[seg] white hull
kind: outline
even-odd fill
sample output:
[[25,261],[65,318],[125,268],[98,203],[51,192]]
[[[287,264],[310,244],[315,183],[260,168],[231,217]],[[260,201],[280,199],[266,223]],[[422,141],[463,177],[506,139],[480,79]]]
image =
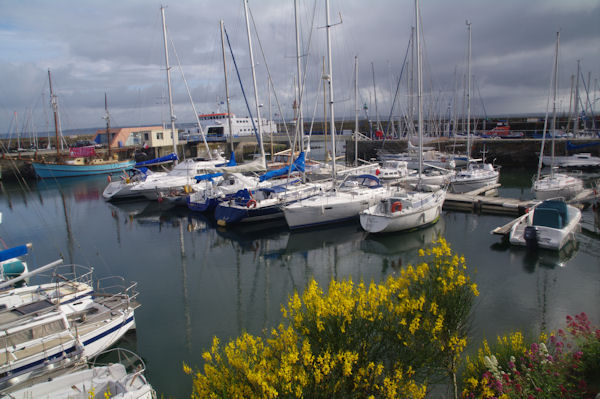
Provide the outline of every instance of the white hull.
[[[28,399],[33,398],[56,399],[62,398],[79,399],[106,397],[117,399],[152,399],[156,398],[154,390],[143,375],[144,368],[140,358],[141,369],[134,368],[129,374],[124,364],[118,363],[113,363],[103,366],[93,366],[83,369],[76,368],[69,370],[64,370],[58,375],[53,374],[47,377],[36,379],[37,381],[28,381],[24,384],[29,386],[12,391],[5,392],[12,399]],[[132,359],[126,358],[122,360],[129,363]],[[123,356],[119,352],[119,359]],[[120,352],[124,349],[115,349]]]
[[556,228],[535,224],[534,218],[537,207],[530,210],[530,212],[517,219],[510,232],[509,239],[511,244],[516,245],[526,246],[527,244],[525,231],[528,226],[534,226],[537,234],[537,247],[553,250],[559,250],[569,241],[575,239],[575,234],[579,229],[579,224],[581,217],[581,212],[576,208],[567,204],[567,211],[566,224],[561,228]]
[[545,176],[533,184],[532,190],[534,193],[537,200],[545,200],[547,199],[561,197],[568,200],[574,197],[584,189],[584,185],[581,179],[563,174],[556,174],[549,176]]
[[[600,157],[593,156],[589,153],[581,153],[568,156],[554,156],[554,165],[564,168],[591,168],[600,167]],[[552,166],[552,156],[545,156],[541,159],[544,166]]]
[[484,164],[482,168],[470,168],[465,171],[459,172],[451,179],[451,191],[454,193],[465,193],[489,186],[498,183],[499,177],[499,172],[493,169],[490,164]]
[[385,189],[381,188],[367,189],[357,192],[345,192],[341,191],[333,192],[329,192],[289,205],[284,208],[284,215],[288,226],[292,229],[302,228],[332,223],[339,222],[357,217],[361,211],[368,208],[379,201],[385,194]]
[[[438,219],[441,213],[442,207],[445,197],[445,189],[434,193],[411,193],[395,197],[391,197],[376,204],[364,211],[360,213],[360,222],[363,229],[370,233],[382,233],[403,231],[410,230],[426,226],[435,223]],[[392,207],[395,202],[399,202],[403,204],[402,210],[392,212]]]

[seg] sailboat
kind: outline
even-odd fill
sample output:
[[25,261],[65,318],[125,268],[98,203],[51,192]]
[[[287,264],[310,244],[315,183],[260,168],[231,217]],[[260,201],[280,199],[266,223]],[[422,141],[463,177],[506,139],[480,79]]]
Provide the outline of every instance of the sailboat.
[[360,222],[363,229],[371,233],[378,233],[402,231],[423,227],[437,222],[439,218],[446,195],[446,189],[438,186],[428,186],[431,190],[426,190],[422,180],[423,159],[422,152],[423,142],[422,138],[423,132],[422,101],[422,79],[420,38],[420,21],[418,0],[415,0],[417,64],[418,110],[419,160],[418,179],[417,186],[420,190],[410,191],[400,190],[388,196],[360,213]]
[[329,86],[330,128],[332,140],[332,152],[334,156],[332,162],[332,187],[318,195],[287,205],[283,208],[285,218],[288,225],[291,229],[295,229],[339,222],[351,219],[358,218],[359,212],[374,204],[382,198],[386,191],[377,177],[369,174],[354,176],[348,175],[338,186],[335,155],[336,141],[334,109],[331,44],[329,2],[326,1],[326,23],[328,62],[328,72],[323,78]]
[[[580,178],[562,173],[556,173],[555,159],[554,155],[556,130],[556,107],[558,83],[558,55],[560,32],[557,32],[554,66],[553,71],[553,104],[552,127],[551,126],[552,135],[550,175],[542,176],[541,171],[544,155],[544,148],[546,133],[546,128],[544,130],[536,179],[532,186],[532,190],[538,200],[544,200],[557,197],[568,199],[572,198],[582,191],[584,186],[583,182]],[[548,116],[546,113],[546,117],[545,128],[547,124]]]
[[468,20],[466,24],[468,28],[468,51],[467,74],[468,85],[467,94],[467,156],[468,162],[467,169],[457,172],[451,179],[450,187],[453,193],[463,193],[468,192],[498,183],[499,177],[499,171],[491,164],[486,163],[484,158],[480,164],[477,160],[471,158],[470,107],[471,79],[470,65],[471,53],[471,24]]
[[[56,161],[50,161],[46,160],[38,161],[33,161],[32,165],[36,174],[40,178],[47,178],[70,177],[116,173],[123,172],[132,168],[136,162],[132,160],[118,161],[116,157],[110,160],[110,142],[108,147],[109,155],[109,159],[102,159],[93,157],[94,153],[93,148],[90,149],[90,153],[85,156],[79,157],[69,160],[64,160],[60,154],[59,130],[58,103],[52,87],[52,83],[50,70],[48,70],[51,104],[53,109],[55,128],[56,150]],[[107,119],[107,136],[109,133],[109,125],[108,110],[105,95],[105,104]]]

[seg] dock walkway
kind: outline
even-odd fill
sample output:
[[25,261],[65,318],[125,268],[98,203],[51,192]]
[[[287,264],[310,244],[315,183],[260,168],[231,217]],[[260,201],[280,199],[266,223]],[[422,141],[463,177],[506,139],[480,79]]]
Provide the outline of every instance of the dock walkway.
[[519,216],[526,212],[527,208],[532,206],[538,201],[532,200],[521,200],[510,198],[505,198],[485,195],[496,191],[500,184],[490,186],[467,193],[459,194],[451,193],[447,193],[443,208],[448,210],[471,211],[483,213]]

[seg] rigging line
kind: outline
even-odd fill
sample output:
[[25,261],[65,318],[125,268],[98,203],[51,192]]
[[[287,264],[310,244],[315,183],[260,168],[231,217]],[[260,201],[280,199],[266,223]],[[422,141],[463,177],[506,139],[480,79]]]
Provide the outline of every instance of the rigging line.
[[258,131],[255,124],[246,95],[241,78],[235,57],[233,53],[228,34],[224,25],[223,27],[225,34],[235,68],[236,72],[241,88],[241,89],[250,118],[256,138],[258,143],[261,143],[261,140],[258,135]]
[[[190,89],[184,74],[178,54],[171,36],[169,36],[174,54],[177,60],[180,71],[191,103],[195,118],[204,142],[205,148],[210,159],[212,159],[212,156],[210,152],[210,149],[206,140],[205,134],[200,122],[196,108],[191,94]],[[183,156],[185,159],[185,150]]]
[[248,7],[249,12],[252,22],[261,54],[263,58],[269,81],[271,82],[271,87],[273,88],[273,92],[278,109],[282,120],[286,135],[289,142],[291,148],[292,146],[291,138],[287,126],[284,115],[281,109],[281,107],[274,84],[272,80],[272,76],[265,55],[263,48],[253,16],[252,10]]
[[412,40],[412,36],[409,40],[406,51],[399,78],[398,77],[396,89],[392,104],[390,109],[390,113],[388,118],[387,123],[386,133],[382,141],[382,148],[384,144],[386,139],[386,138],[389,133],[390,126],[393,112],[398,95],[404,70],[405,70],[406,63]]

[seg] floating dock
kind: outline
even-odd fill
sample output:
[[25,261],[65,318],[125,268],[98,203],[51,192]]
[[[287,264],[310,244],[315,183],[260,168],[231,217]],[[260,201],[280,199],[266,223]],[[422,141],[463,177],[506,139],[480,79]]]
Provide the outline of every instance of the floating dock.
[[482,213],[517,216],[524,214],[528,208],[538,202],[534,200],[521,200],[510,198],[503,198],[494,196],[490,196],[490,193],[496,193],[501,184],[496,184],[467,193],[459,194],[451,193],[447,193],[443,208],[447,210],[470,211],[478,213]]

